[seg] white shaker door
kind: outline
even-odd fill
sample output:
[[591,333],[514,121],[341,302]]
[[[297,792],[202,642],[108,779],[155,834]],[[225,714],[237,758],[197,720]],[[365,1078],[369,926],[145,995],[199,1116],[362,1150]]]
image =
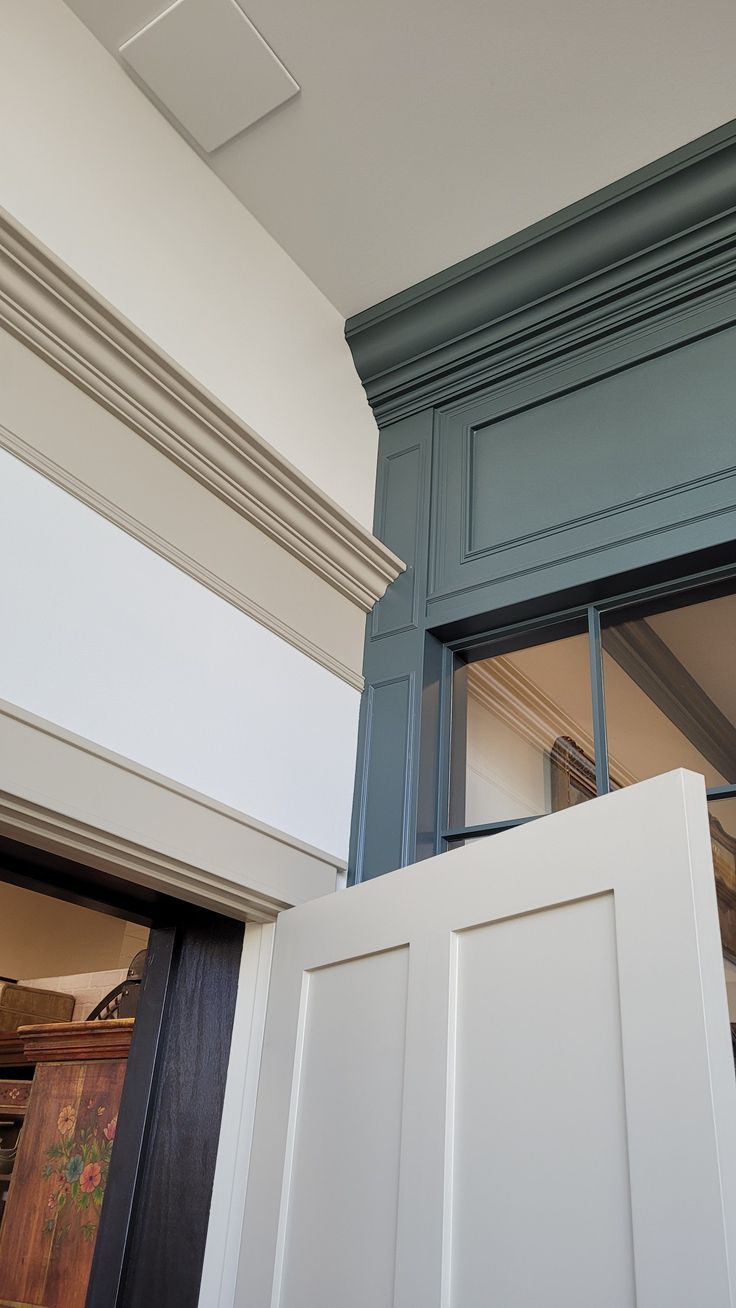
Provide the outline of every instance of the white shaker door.
[[286,912],[278,920],[254,1131],[237,1296],[237,1308],[732,1308],[736,1254],[736,1095],[703,782],[691,773],[675,772]]

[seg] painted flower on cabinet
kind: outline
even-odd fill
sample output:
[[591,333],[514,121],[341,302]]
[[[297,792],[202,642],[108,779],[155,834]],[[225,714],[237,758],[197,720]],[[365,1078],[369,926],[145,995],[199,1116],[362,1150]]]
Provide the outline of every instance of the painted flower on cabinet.
[[100,1163],[92,1162],[87,1164],[81,1174],[79,1183],[81,1191],[87,1194],[94,1193],[100,1185],[102,1177],[102,1173]]
[[82,1154],[74,1154],[64,1169],[64,1175],[67,1182],[72,1183],[79,1179],[84,1169],[84,1162]]
[[61,1109],[57,1123],[60,1134],[67,1135],[73,1131],[76,1124],[76,1119],[77,1115],[76,1110],[73,1106],[69,1105]]
[[[106,1185],[117,1121],[116,1115],[104,1125],[108,1110],[104,1104],[99,1104],[93,1119],[95,1125],[78,1128],[77,1110],[71,1104],[62,1108],[57,1119],[58,1136],[47,1149],[43,1175],[51,1184],[47,1205],[49,1213],[43,1229],[50,1236],[63,1236],[71,1220],[79,1222],[84,1236],[90,1240],[94,1236]],[[87,1109],[95,1107],[92,1101]]]

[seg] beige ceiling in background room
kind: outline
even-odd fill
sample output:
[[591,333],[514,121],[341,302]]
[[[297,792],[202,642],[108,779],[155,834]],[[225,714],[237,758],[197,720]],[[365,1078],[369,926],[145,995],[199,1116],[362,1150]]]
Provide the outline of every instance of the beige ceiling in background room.
[[[617,0],[560,0],[554,4],[536,0],[324,0],[250,0],[241,7],[301,88],[300,94],[206,157],[208,163],[344,315],[352,314],[527,226],[736,116],[736,7],[727,0]],[[68,0],[69,6],[113,53],[168,6],[158,0]],[[190,76],[194,85],[198,69],[194,51]]]
[[690,674],[722,712],[736,727],[736,679],[734,672],[736,665],[736,596],[729,595],[699,604],[670,611],[648,618],[649,624],[664,641]]

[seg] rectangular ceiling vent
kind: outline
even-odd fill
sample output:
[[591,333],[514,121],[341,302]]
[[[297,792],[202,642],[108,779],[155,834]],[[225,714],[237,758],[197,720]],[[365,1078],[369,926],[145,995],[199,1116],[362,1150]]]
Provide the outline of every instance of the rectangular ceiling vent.
[[143,84],[207,153],[211,152],[299,93],[300,87],[234,0],[178,0],[121,46],[120,54]]

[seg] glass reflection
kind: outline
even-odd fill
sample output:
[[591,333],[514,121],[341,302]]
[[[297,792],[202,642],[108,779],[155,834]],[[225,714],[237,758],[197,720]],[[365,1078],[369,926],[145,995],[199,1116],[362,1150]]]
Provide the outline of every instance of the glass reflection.
[[583,801],[595,793],[592,717],[587,636],[579,635],[476,662],[465,668],[463,731],[465,735],[465,750],[455,749],[458,762],[453,780],[451,825],[469,825],[541,815]]

